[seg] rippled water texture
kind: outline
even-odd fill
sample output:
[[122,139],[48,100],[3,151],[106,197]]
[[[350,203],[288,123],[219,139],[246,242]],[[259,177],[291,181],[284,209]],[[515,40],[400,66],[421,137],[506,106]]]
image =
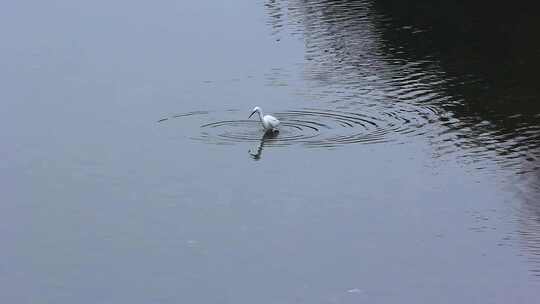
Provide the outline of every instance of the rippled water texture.
[[[220,111],[205,110],[176,115],[159,121],[169,127],[196,126],[186,137],[208,144],[246,146],[258,161],[263,149],[277,147],[306,148],[346,148],[352,145],[375,144],[383,145],[428,142],[437,160],[455,160],[474,169],[499,175],[511,183],[526,184],[519,191],[522,206],[516,206],[520,225],[515,234],[531,254],[532,260],[538,261],[540,241],[539,217],[540,123],[539,93],[532,66],[539,62],[538,54],[525,52],[525,48],[536,48],[518,37],[516,33],[493,37],[489,26],[479,24],[473,19],[446,20],[448,24],[435,26],[411,12],[411,7],[420,12],[422,0],[408,8],[388,1],[266,1],[265,6],[272,35],[278,45],[288,40],[301,41],[305,48],[303,65],[298,74],[290,67],[274,68],[266,75],[267,85],[275,89],[287,89],[294,101],[272,113],[282,122],[278,134],[265,134],[256,119],[244,119],[249,109]],[[433,18],[445,18],[443,10],[455,7],[445,7],[433,13]],[[516,31],[529,31],[524,24],[516,27]],[[476,28],[472,30],[453,28],[461,25]],[[532,270],[536,274],[540,268],[537,261]],[[478,8],[472,5],[470,14],[476,14]],[[486,39],[482,43],[477,40],[481,35]],[[506,26],[513,26],[512,20],[507,20]],[[296,107],[305,102],[309,107]],[[495,52],[493,47],[506,50]]]
[[[372,107],[369,111],[357,112],[350,112],[320,109],[304,109],[273,113],[280,121],[279,132],[270,137],[264,132],[258,119],[248,120],[237,119],[244,114],[236,110],[213,114],[221,117],[230,116],[232,120],[208,121],[207,112],[203,111],[175,115],[171,118],[184,118],[196,116],[200,124],[200,135],[194,135],[192,138],[215,144],[237,144],[245,142],[255,142],[264,141],[267,146],[286,146],[296,144],[308,147],[333,147],[351,144],[359,144],[380,143],[399,140],[403,141],[414,133],[418,134],[422,133],[423,126],[436,117],[433,109],[396,104],[391,107],[377,109]],[[158,121],[161,123],[169,119],[165,118]],[[187,121],[184,123],[193,123],[193,121]]]
[[[428,140],[439,158],[455,157],[479,170],[497,172],[501,175],[511,172],[507,179],[512,184],[525,183],[517,217],[521,227],[516,234],[523,242],[535,262],[532,271],[537,274],[540,270],[538,249],[540,245],[539,189],[540,181],[540,87],[535,81],[540,63],[538,40],[533,41],[526,37],[538,36],[539,24],[535,17],[511,7],[493,7],[493,13],[486,16],[481,6],[474,4],[458,7],[446,2],[437,10],[430,10],[427,1],[418,1],[411,3],[397,3],[390,1],[295,1],[279,2],[268,1],[267,6],[275,36],[296,35],[303,37],[306,48],[305,57],[308,63],[304,74],[315,90],[306,94],[313,97],[319,95],[336,105],[351,105],[359,102],[375,104],[388,103],[398,111],[397,116],[388,116],[378,110],[377,125],[383,126],[383,138],[389,138],[388,133],[413,131],[415,125],[403,122],[421,117],[420,127],[411,134]],[[404,103],[416,109],[408,113],[399,110]],[[426,117],[419,113],[432,113]]]
[[[538,63],[538,55],[516,57],[526,52],[519,49],[532,46],[522,45],[511,48],[503,43],[511,36],[498,37],[498,48],[508,48],[509,57],[489,49],[492,41],[486,38],[485,44],[467,43],[472,36],[483,34],[484,27],[465,33],[442,26],[439,28],[425,24],[426,20],[414,17],[412,10],[421,6],[419,2],[408,7],[381,1],[311,2],[307,3],[293,1],[289,2],[268,2],[270,20],[277,36],[286,34],[301,35],[305,41],[307,65],[305,75],[315,87],[325,89],[308,93],[313,95],[334,92],[332,103],[349,104],[367,100],[375,104],[383,102],[397,104],[403,102],[426,108],[437,107],[442,119],[427,137],[435,137],[434,148],[444,153],[456,153],[474,159],[491,158],[505,166],[525,167],[533,171],[538,169],[538,156],[540,137],[540,118],[538,102],[538,86],[532,82],[533,75],[526,65]],[[467,20],[448,21],[450,27]]]

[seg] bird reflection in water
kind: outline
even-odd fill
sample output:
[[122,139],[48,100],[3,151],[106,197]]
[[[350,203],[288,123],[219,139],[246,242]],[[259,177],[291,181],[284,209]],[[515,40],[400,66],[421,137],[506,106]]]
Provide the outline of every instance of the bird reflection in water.
[[279,131],[277,130],[267,130],[263,135],[255,151],[251,150],[250,149],[249,153],[254,160],[258,160],[261,158],[263,149],[265,142],[275,139],[279,135]]

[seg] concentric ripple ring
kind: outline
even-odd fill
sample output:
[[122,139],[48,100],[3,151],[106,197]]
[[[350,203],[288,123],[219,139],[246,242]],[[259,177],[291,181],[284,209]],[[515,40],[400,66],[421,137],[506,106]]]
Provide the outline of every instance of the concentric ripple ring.
[[[190,137],[197,140],[212,144],[233,144],[264,141],[266,147],[275,146],[302,145],[308,147],[335,147],[350,144],[368,144],[395,141],[406,136],[413,135],[429,122],[436,113],[433,109],[410,106],[402,106],[398,107],[391,107],[358,113],[345,111],[316,109],[306,109],[286,111],[273,113],[281,122],[278,136],[263,137],[264,133],[259,120],[234,120],[234,119],[204,122],[200,126],[200,134]],[[183,117],[197,115],[205,115],[211,112],[203,111],[189,113],[185,115],[176,115],[172,117]],[[228,118],[233,112],[235,117],[239,117],[239,112],[227,110]]]

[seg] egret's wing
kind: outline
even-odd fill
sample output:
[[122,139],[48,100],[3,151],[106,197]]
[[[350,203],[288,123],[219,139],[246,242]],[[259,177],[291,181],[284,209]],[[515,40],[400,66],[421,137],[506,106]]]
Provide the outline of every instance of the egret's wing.
[[270,116],[269,115],[268,120],[272,126],[273,127],[275,128],[276,127],[279,125],[280,121],[276,118],[272,116]]

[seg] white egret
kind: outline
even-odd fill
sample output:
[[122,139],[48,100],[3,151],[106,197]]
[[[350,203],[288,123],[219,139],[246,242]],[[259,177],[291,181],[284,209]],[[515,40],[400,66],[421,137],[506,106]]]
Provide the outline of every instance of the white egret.
[[278,131],[277,128],[280,123],[278,119],[273,116],[269,115],[264,115],[262,110],[260,107],[256,106],[253,110],[253,111],[249,117],[250,118],[254,113],[258,113],[261,122],[265,131],[265,132],[272,131]]

